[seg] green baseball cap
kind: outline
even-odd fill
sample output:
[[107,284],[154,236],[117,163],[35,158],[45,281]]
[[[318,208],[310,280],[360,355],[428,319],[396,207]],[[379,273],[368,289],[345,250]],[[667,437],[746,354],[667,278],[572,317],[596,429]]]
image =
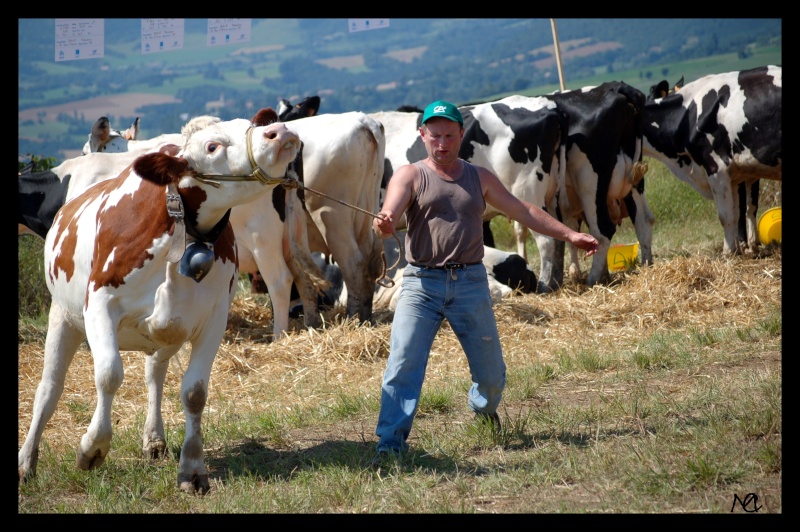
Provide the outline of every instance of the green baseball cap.
[[457,122],[463,126],[463,119],[461,113],[454,104],[443,100],[437,100],[428,105],[423,113],[422,122],[423,124],[432,117],[443,117],[455,122]]

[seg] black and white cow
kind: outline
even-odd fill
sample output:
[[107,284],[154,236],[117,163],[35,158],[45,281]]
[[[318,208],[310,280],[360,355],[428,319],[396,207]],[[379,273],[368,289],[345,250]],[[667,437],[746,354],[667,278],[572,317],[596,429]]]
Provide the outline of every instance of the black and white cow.
[[[760,183],[760,179],[757,179],[748,186],[745,182],[739,183],[738,188],[739,205],[738,224],[737,223],[740,246],[744,247],[744,251],[748,253],[754,252],[755,250],[748,238],[747,228],[748,208],[751,212],[750,217],[755,220],[757,216],[758,203]],[[652,101],[656,99],[661,98],[678,91],[686,84],[683,75],[678,82],[671,89],[667,80],[662,80],[658,84],[651,86],[647,101]],[[755,231],[756,242],[760,244],[758,240],[758,231]]]
[[[646,96],[640,91],[623,82],[614,81],[591,87],[544,95],[568,115],[569,129],[566,144],[566,198],[559,197],[559,210],[567,224],[577,230],[584,221],[591,234],[597,238],[600,245],[586,280],[587,286],[610,281],[607,258],[611,240],[624,216],[629,216],[634,224],[643,264],[652,264],[652,230],[655,219],[644,197],[644,174],[647,168],[642,162],[642,114]],[[576,249],[571,249],[570,275],[574,278],[580,274]]]
[[[514,95],[496,101],[460,107],[465,131],[459,154],[461,158],[491,170],[514,195],[547,211],[550,215],[557,217],[557,194],[564,181],[566,132],[568,126],[565,114],[557,109],[554,104],[546,99]],[[386,132],[386,158],[382,186],[383,190],[396,169],[403,165],[424,159],[427,155],[418,131],[422,114],[415,108],[406,106],[407,111],[378,112],[369,115],[383,124]],[[537,292],[544,293],[555,291],[563,282],[563,246],[558,246],[554,238],[532,233],[539,249],[541,261]],[[488,221],[502,213],[488,205],[483,220]],[[524,257],[524,246],[517,253]]]
[[[747,70],[708,75],[685,85],[677,92],[647,102],[644,109],[645,155],[660,161],[678,178],[688,183],[705,198],[714,200],[724,232],[723,254],[734,254],[756,249],[758,245],[755,215],[757,204],[757,182],[759,178],[782,180],[781,108],[782,66],[769,65]],[[746,208],[746,241],[741,241],[740,232],[740,208]],[[741,202],[741,185],[749,200]]]
[[320,97],[315,95],[303,99],[300,103],[293,105],[288,99],[280,98],[277,112],[280,121],[285,122],[301,118],[310,117],[316,115],[319,111],[321,101]]

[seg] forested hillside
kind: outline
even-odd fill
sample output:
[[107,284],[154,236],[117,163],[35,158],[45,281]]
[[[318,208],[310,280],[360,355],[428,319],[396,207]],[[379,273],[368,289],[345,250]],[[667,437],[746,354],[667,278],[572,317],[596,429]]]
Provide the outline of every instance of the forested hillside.
[[[185,19],[185,45],[180,51],[141,55],[141,19],[105,19],[104,58],[63,62],[54,62],[54,19],[19,19],[19,110],[37,109],[37,113],[19,123],[19,153],[63,158],[64,150],[79,149],[98,116],[83,116],[77,103],[72,112],[62,112],[52,119],[40,108],[129,93],[150,93],[170,96],[170,103],[142,106],[129,116],[105,112],[114,127],[125,128],[140,115],[144,137],[177,131],[187,117],[209,112],[209,102],[220,102],[213,110],[224,119],[252,114],[254,107],[275,106],[279,98],[297,99],[318,93],[323,99],[321,112],[372,111],[393,109],[403,104],[421,105],[440,96],[460,104],[506,93],[540,94],[558,88],[559,76],[555,60],[550,19],[391,19],[387,29],[348,33],[346,19],[252,19],[251,41],[243,45],[206,47],[207,19]],[[572,82],[625,72],[628,82],[643,90],[671,72],[665,65],[725,54],[744,60],[763,48],[782,45],[781,19],[556,19],[565,78]]]

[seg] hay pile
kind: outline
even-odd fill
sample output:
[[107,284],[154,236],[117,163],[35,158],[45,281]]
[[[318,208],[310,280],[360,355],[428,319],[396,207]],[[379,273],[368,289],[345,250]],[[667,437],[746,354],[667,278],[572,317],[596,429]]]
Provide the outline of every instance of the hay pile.
[[[782,304],[782,264],[780,247],[769,246],[760,256],[724,258],[704,255],[672,258],[649,267],[614,274],[611,285],[590,287],[569,283],[559,292],[546,295],[516,295],[496,304],[495,310],[509,372],[536,362],[548,361],[562,353],[629,349],[655,333],[753,326]],[[392,311],[375,309],[373,326],[362,325],[344,318],[341,311],[326,312],[324,330],[303,331],[300,323],[292,323],[296,330],[279,342],[271,342],[271,311],[260,297],[241,291],[231,310],[228,329],[212,370],[207,415],[224,408],[289,410],[333,403],[342,393],[377,400],[388,350]],[[53,447],[64,445],[72,449],[88,425],[96,403],[91,356],[84,343],[68,372],[65,391],[43,438]],[[42,372],[43,334],[31,342],[26,331],[20,331],[19,354],[18,427],[20,447],[30,424],[33,397]],[[115,400],[113,418],[117,427],[143,422],[147,404],[143,355],[137,352],[124,352],[125,380]],[[433,346],[425,386],[469,377],[468,368],[461,347],[445,322]],[[184,423],[179,399],[180,379],[188,359],[184,350],[173,359],[165,386],[164,421],[170,425]]]

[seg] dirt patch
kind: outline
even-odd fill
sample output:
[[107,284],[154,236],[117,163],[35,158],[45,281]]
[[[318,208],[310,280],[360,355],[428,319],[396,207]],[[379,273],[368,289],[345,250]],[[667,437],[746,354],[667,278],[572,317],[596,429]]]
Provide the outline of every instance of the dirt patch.
[[284,49],[286,45],[278,44],[274,44],[270,45],[267,45],[256,47],[243,48],[236,51],[231,54],[231,56],[243,55],[247,55],[259,53],[264,53],[274,51],[279,51]]
[[364,56],[359,54],[360,55],[342,56],[333,58],[317,60],[316,62],[330,68],[339,69],[347,69],[360,67],[364,67]]
[[[621,48],[622,44],[618,42],[602,42],[587,44],[591,39],[587,38],[560,42],[559,45],[562,62],[571,58],[587,56],[598,53]],[[530,51],[518,54],[512,58],[506,58],[488,65],[491,67],[497,67],[512,60],[521,61],[525,60],[527,55],[534,56],[540,56],[543,54],[549,54],[549,57],[543,57],[534,61],[533,64],[537,69],[544,70],[554,67],[557,63],[554,45],[547,45]]]
[[[45,113],[41,120],[48,121],[55,121],[60,113],[83,115],[86,120],[94,121],[102,116],[143,116],[139,109],[146,105],[170,103],[177,103],[181,101],[170,95],[139,93],[128,93],[120,95],[93,98],[51,106],[31,108],[19,112],[19,121],[38,120],[41,113]],[[122,124],[111,127],[128,127]]]
[[[364,56],[360,55],[343,56],[319,60],[315,62],[331,68],[338,69],[348,69],[362,67],[364,66]],[[405,63],[411,63],[413,60],[422,56],[428,48],[427,46],[421,46],[419,47],[411,48],[389,52],[383,55],[385,56]]]
[[421,46],[419,47],[411,48],[389,52],[384,55],[393,59],[406,63],[411,63],[415,59],[421,57],[428,48],[427,46]]
[[[581,46],[573,48],[560,44],[562,62],[572,58],[589,56],[593,54],[621,48],[623,44],[616,42],[601,42],[585,46]],[[552,57],[534,61],[534,65],[539,69],[546,69],[556,65],[557,62],[554,53],[554,47],[550,47],[553,54]]]

